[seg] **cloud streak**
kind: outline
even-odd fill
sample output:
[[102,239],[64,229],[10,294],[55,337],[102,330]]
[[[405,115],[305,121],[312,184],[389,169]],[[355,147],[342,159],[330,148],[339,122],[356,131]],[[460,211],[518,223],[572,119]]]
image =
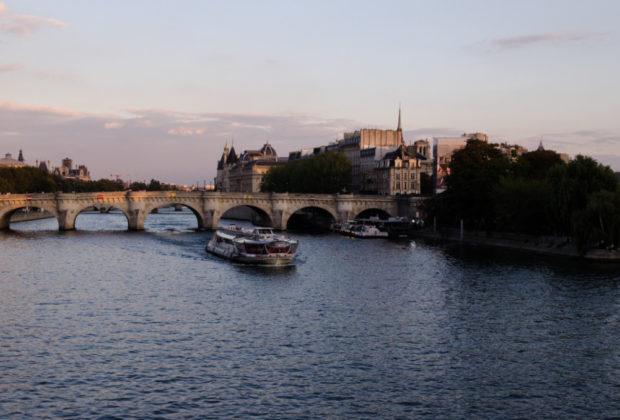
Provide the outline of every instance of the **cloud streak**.
[[519,49],[535,45],[563,45],[585,40],[603,37],[609,35],[606,33],[588,33],[567,32],[563,33],[552,33],[530,34],[521,35],[512,37],[496,38],[484,41],[481,44],[487,48],[487,52],[498,52]]
[[51,107],[34,106],[0,101],[0,137],[5,150],[0,153],[15,152],[22,148],[30,165],[36,160],[51,160],[53,165],[59,165],[61,159],[67,156],[88,166],[94,178],[106,177],[110,174],[122,174],[125,179],[140,180],[159,179],[163,181],[190,184],[206,181],[210,183],[215,175],[217,163],[226,141],[234,140],[235,150],[257,149],[268,140],[281,156],[288,156],[288,152],[305,147],[326,144],[341,136],[343,131],[359,127],[359,123],[350,120],[321,118],[305,115],[275,115],[177,112],[163,109],[135,109],[114,115],[92,114]]
[[49,18],[31,15],[21,14],[16,14],[10,11],[3,2],[0,2],[0,31],[10,33],[24,38],[28,37],[43,27],[53,27],[57,29],[63,29],[69,25],[55,18]]

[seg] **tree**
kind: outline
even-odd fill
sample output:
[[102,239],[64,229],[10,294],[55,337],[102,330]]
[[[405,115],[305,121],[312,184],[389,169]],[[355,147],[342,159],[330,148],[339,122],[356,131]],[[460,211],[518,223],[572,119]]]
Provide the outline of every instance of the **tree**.
[[435,197],[425,203],[425,210],[430,218],[437,217],[442,225],[457,226],[458,220],[462,218],[469,229],[480,228],[538,235],[545,234],[571,236],[580,251],[584,251],[600,243],[616,245],[620,243],[620,188],[617,176],[609,167],[600,164],[591,158],[579,155],[566,165],[554,151],[537,151],[524,154],[513,164],[500,156],[501,152],[492,145],[470,140],[464,149],[454,153],[450,166],[451,174],[448,179],[448,188],[446,192]]
[[519,157],[513,167],[513,173],[517,176],[540,180],[544,180],[552,167],[565,164],[562,160],[559,154],[551,150],[536,150],[531,152],[525,153]]
[[508,159],[495,145],[482,141],[469,139],[464,148],[454,153],[450,165],[450,174],[447,180],[448,189],[443,195],[440,207],[444,221],[454,224],[460,219],[464,219],[471,228],[493,229],[497,222],[494,212],[494,205],[496,194],[501,178],[508,174],[510,163]]
[[263,178],[261,185],[261,191],[266,192],[324,193],[329,194],[341,192],[351,181],[351,162],[341,153],[329,152],[304,159],[292,161],[283,166],[275,166],[269,169]]

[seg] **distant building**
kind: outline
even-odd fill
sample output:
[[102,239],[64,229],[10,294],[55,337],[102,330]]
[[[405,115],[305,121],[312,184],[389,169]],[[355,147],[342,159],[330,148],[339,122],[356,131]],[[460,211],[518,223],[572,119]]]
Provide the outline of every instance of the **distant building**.
[[53,167],[52,169],[49,159],[47,162],[42,160],[42,161],[39,162],[38,159],[35,164],[35,167],[37,167],[40,169],[44,170],[49,173],[52,173],[53,171]]
[[[564,153],[558,153],[558,154],[560,158],[564,163],[568,164],[570,160],[570,156],[568,154]],[[537,149],[537,151],[545,151],[545,149],[543,146],[542,140],[540,140],[539,145]]]
[[474,132],[476,133],[464,133],[460,136],[466,139],[478,140],[481,141],[488,142],[488,137],[489,136],[484,133],[478,132]]
[[343,153],[351,163],[351,174],[352,182],[347,188],[350,192],[365,194],[417,194],[421,192],[420,181],[422,172],[432,176],[433,170],[430,143],[426,140],[416,141],[413,146],[406,146],[403,138],[401,114],[399,109],[397,130],[369,129],[363,129],[344,133],[343,138],[337,142],[324,146],[313,148],[306,148],[289,154],[289,160],[301,159],[318,154],[333,151]]
[[524,147],[516,144],[512,145],[506,143],[502,143],[497,146],[500,151],[510,160],[515,161],[523,154],[529,151]]
[[[352,132],[344,133],[343,139],[338,142],[338,150],[344,154],[351,161],[352,177],[352,181],[349,188],[351,192],[358,193],[363,191],[367,191],[367,185],[364,185],[365,180],[372,178],[372,172],[373,168],[365,162],[362,166],[362,150],[375,148],[375,153],[372,157],[373,161],[382,158],[389,150],[394,150],[404,143],[403,140],[401,120],[401,113],[399,109],[397,130],[367,129],[362,129]],[[365,157],[367,161],[371,152],[366,152]]]
[[447,178],[450,173],[449,165],[450,165],[452,154],[456,151],[464,148],[467,142],[467,138],[462,137],[450,138],[440,138],[436,137],[433,139],[434,171],[433,175],[435,191],[437,193],[445,191],[447,184]]
[[23,156],[21,151],[20,149],[19,157],[22,159],[16,159],[12,158],[12,154],[10,153],[6,153],[4,158],[0,158],[0,167],[15,167],[15,168],[28,166],[28,165],[24,163]]
[[402,143],[396,150],[385,154],[381,160],[376,163],[374,174],[376,179],[377,193],[383,195],[397,195],[420,194],[421,159],[417,156],[415,146],[406,146]]
[[288,160],[287,158],[279,158],[275,150],[269,143],[265,143],[260,150],[247,150],[237,157],[234,147],[230,148],[226,142],[223,154],[218,162],[216,179],[215,180],[215,188],[217,191],[232,192],[259,192],[261,183],[265,174],[271,167],[286,164]]
[[62,160],[62,166],[57,167],[53,170],[53,174],[60,176],[64,179],[75,179],[85,181],[90,181],[91,179],[90,174],[88,168],[84,165],[80,165],[76,168],[73,168],[72,159],[66,158]]

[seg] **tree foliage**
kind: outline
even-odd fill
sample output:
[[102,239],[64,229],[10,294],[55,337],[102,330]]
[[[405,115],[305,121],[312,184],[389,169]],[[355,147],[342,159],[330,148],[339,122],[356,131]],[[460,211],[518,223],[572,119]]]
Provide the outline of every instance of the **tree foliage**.
[[447,191],[429,200],[426,206],[428,217],[437,219],[442,226],[458,226],[461,219],[469,229],[481,229],[541,235],[571,236],[581,252],[600,244],[620,244],[620,194],[618,178],[610,168],[602,165],[591,158],[579,155],[567,164],[553,151],[539,150],[523,154],[515,161],[508,160],[496,146],[479,141],[469,140],[465,148],[453,154]]
[[[42,169],[33,167],[22,167],[18,168],[8,167],[2,167],[0,170],[0,193],[13,193],[20,194],[29,193],[72,192],[91,192],[122,191],[126,189],[123,181],[119,179],[114,180],[104,179],[92,181],[87,181],[75,179],[64,179],[59,176],[50,174],[46,171]],[[166,185],[162,185],[159,181],[152,179],[149,184],[141,183],[132,183],[130,189],[157,191],[171,189]]]
[[351,162],[341,153],[329,152],[304,159],[292,161],[282,166],[275,166],[269,169],[263,178],[261,185],[261,191],[266,192],[322,193],[329,194],[342,192],[351,181]]

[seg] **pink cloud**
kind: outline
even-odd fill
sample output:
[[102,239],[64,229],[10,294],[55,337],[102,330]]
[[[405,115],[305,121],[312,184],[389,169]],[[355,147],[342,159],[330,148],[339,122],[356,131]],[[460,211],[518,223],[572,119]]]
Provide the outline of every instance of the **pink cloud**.
[[53,115],[71,117],[79,117],[87,115],[77,111],[53,107],[40,106],[32,105],[23,105],[15,102],[7,101],[0,101],[0,110],[11,111],[15,111],[34,112],[41,113],[49,115]]
[[3,2],[0,2],[0,31],[11,33],[23,37],[28,37],[33,33],[43,27],[48,26],[54,27],[58,29],[64,29],[69,25],[55,18],[48,18],[37,16],[12,13]]
[[107,129],[116,129],[124,127],[126,125],[122,122],[118,121],[115,121],[111,122],[107,122],[104,124],[104,128]]
[[23,149],[28,162],[29,157],[60,163],[60,159],[69,156],[87,165],[94,178],[107,177],[110,173],[131,174],[131,179],[148,180],[152,178],[183,184],[193,183],[198,180],[212,182],[223,146],[234,137],[235,148],[240,152],[246,149],[257,149],[268,140],[281,156],[287,156],[290,151],[329,143],[347,130],[359,127],[359,123],[348,120],[326,119],[309,116],[177,112],[163,109],[133,110],[115,114],[93,114],[52,107],[36,106],[0,101],[0,125],[2,131],[22,133],[20,137],[2,136],[3,146],[9,151]]
[[0,72],[5,72],[16,71],[24,69],[24,65],[21,63],[12,63],[14,64],[10,64],[0,65]]
[[168,134],[172,135],[185,136],[199,135],[204,133],[205,131],[204,129],[200,128],[195,129],[181,126],[174,128],[168,130]]

